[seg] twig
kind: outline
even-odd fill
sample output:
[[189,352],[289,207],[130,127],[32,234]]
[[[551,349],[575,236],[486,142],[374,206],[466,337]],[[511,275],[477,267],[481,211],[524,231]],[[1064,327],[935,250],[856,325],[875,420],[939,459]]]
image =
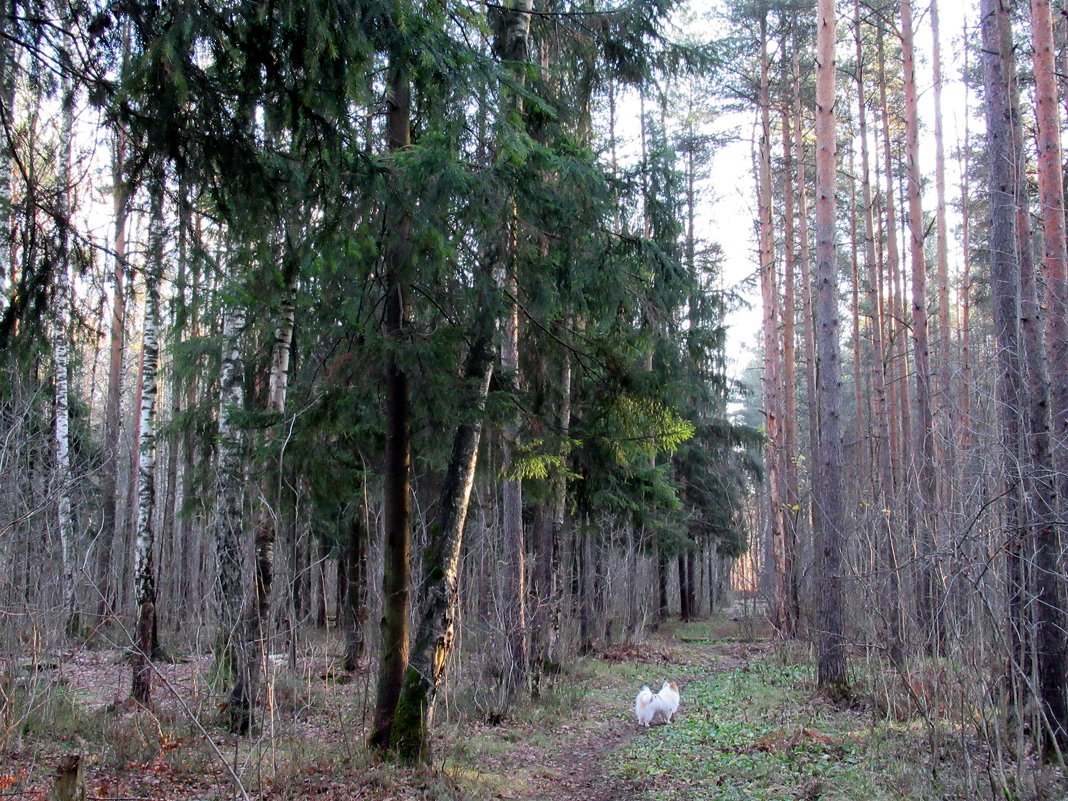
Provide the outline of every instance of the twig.
[[[146,656],[146,660],[153,671],[179,704],[188,717],[203,736],[220,762],[226,769],[234,784],[244,801],[251,801],[249,796],[240,778],[228,762],[210,735],[200,721],[164,674],[160,670],[150,656]],[[130,633],[108,602],[110,612],[133,647],[138,650],[137,645]],[[102,598],[104,597],[94,582],[90,581],[91,585]]]

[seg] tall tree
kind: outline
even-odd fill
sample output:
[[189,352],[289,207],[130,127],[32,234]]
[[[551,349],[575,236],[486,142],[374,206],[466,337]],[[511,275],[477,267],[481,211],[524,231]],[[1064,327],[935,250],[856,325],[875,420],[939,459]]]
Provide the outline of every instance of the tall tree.
[[55,381],[54,418],[56,472],[55,481],[58,506],[58,521],[62,555],[65,628],[69,637],[77,636],[81,627],[76,581],[77,541],[72,515],[70,445],[70,404],[69,365],[71,325],[70,246],[72,206],[71,166],[72,152],[72,137],[75,96],[69,77],[65,77],[61,91],[61,119],[58,147],[57,199],[58,243],[54,266],[55,280],[55,310],[53,340],[53,352]]
[[391,745],[405,761],[427,760],[430,756],[430,733],[435,698],[443,680],[450,655],[455,644],[460,554],[470,495],[474,481],[480,440],[493,363],[492,261],[488,259],[479,276],[479,302],[473,318],[474,333],[463,374],[463,412],[467,418],[455,429],[451,455],[439,498],[439,512],[430,530],[430,538],[424,559],[426,578],[421,588],[419,602],[420,618],[395,719]]
[[763,13],[760,20],[760,69],[759,100],[761,125],[758,158],[758,190],[760,258],[760,279],[763,319],[764,409],[766,437],[765,460],[768,477],[767,491],[768,503],[767,523],[770,535],[774,574],[774,619],[776,627],[785,632],[788,628],[788,591],[783,498],[781,410],[780,396],[782,391],[777,275],[774,245],[772,176],[770,70],[768,54],[767,16]]
[[[270,625],[270,606],[274,569],[274,557],[277,534],[280,464],[272,453],[262,469],[252,521],[254,554],[253,575],[253,592],[243,616],[240,634],[244,642],[237,652],[246,663],[239,664],[230,702],[232,726],[241,733],[248,732],[253,722],[252,709],[256,699],[268,648]],[[270,354],[266,410],[276,422],[269,434],[276,434],[285,408],[294,327],[298,271],[294,253],[297,237],[291,215],[285,227],[283,250],[283,283],[278,322],[275,327]]]
[[[398,197],[387,208],[385,263],[385,301],[384,328],[393,345],[386,363],[386,423],[387,431],[384,476],[384,512],[385,544],[383,584],[383,608],[374,725],[368,741],[374,748],[387,749],[392,739],[397,705],[401,693],[409,655],[409,619],[411,419],[409,379],[399,353],[408,335],[412,246],[410,239],[411,222],[403,201]],[[399,154],[411,145],[411,104],[410,66],[399,49],[390,54],[386,134],[387,150]]]
[[[128,141],[124,131],[117,129],[112,136],[112,192],[114,221],[112,305],[107,391],[104,421],[104,460],[101,487],[102,515],[100,540],[98,545],[97,574],[99,597],[99,613],[102,618],[114,611],[115,597],[115,583],[112,576],[112,553],[115,546],[119,504],[118,482],[121,427],[122,371],[125,347],[126,303],[126,289],[125,285],[127,224],[131,191],[126,174]],[[129,40],[128,35],[124,39],[124,54],[129,50]]]
[[[504,561],[502,566],[505,578],[503,623],[507,649],[507,661],[503,668],[503,681],[506,692],[510,694],[525,683],[528,677],[529,647],[527,627],[526,546],[522,510],[522,482],[517,472],[516,455],[519,433],[519,418],[517,410],[505,420],[502,430],[502,470],[501,529]],[[519,234],[514,199],[505,205],[506,220],[504,228],[505,246],[498,250],[504,277],[504,290],[510,301],[505,310],[501,328],[500,378],[518,394],[520,387],[519,338],[520,330],[517,240]],[[521,88],[530,46],[530,21],[534,0],[507,0],[494,16],[494,53],[512,73]],[[500,110],[503,122],[512,118],[522,118],[523,102],[520,92],[511,90],[502,84]]]
[[[932,41],[931,57],[934,82],[933,86],[934,114],[936,213],[936,257],[938,344],[936,363],[938,367],[937,406],[941,436],[941,455],[947,477],[954,481],[957,419],[955,399],[953,395],[949,286],[948,243],[944,139],[942,112],[943,75],[940,36],[939,13],[937,0],[932,0],[929,6]],[[947,504],[943,502],[942,515],[947,513]]]
[[159,345],[159,287],[163,265],[164,226],[163,221],[163,174],[155,174],[150,178],[149,189],[151,210],[148,256],[145,266],[145,304],[142,335],[143,374],[140,410],[139,451],[137,490],[138,503],[135,536],[135,599],[138,610],[133,664],[132,699],[147,706],[151,699],[152,660],[154,656],[157,613],[156,580],[154,566],[155,526],[154,518],[156,475],[156,430],[157,380],[160,350]]
[[902,620],[900,606],[900,579],[894,541],[896,524],[894,482],[889,425],[888,381],[886,352],[883,337],[884,324],[880,300],[881,264],[877,257],[874,218],[874,201],[871,184],[862,30],[859,0],[854,0],[854,30],[857,64],[858,128],[861,148],[861,188],[864,223],[863,227],[864,259],[867,268],[866,295],[869,313],[871,389],[873,394],[870,418],[872,428],[871,463],[878,502],[879,525],[877,533],[880,570],[884,575],[885,623],[887,630],[887,654],[896,665],[902,658]]
[[[1043,236],[1043,270],[1046,286],[1046,327],[1052,383],[1050,394],[1061,516],[1068,508],[1068,370],[1064,369],[1068,361],[1068,249],[1066,243],[1062,153],[1052,19],[1049,0],[1031,0],[1031,15],[1037,131],[1039,196]],[[1068,745],[1068,686],[1066,682],[1065,619],[1060,559],[1064,527],[1045,515],[1037,523],[1033,539],[1035,566],[1034,576],[1036,600],[1036,654],[1038,661],[1039,695],[1050,732],[1042,738],[1045,753],[1064,752]]]
[[[792,52],[794,131],[795,162],[798,194],[797,218],[798,258],[801,286],[801,307],[805,366],[806,370],[805,376],[808,440],[808,453],[813,456],[818,452],[818,406],[816,398],[816,366],[815,319],[813,312],[813,285],[812,281],[808,190],[809,184],[808,159],[806,154],[804,108],[802,102],[802,90],[800,54],[800,30],[795,26]],[[814,512],[811,501],[808,505],[808,517],[811,528]]]
[[939,517],[931,374],[928,336],[926,262],[924,247],[925,234],[921,198],[921,178],[919,160],[919,124],[913,40],[911,0],[900,0],[907,175],[908,223],[910,242],[912,297],[911,329],[915,370],[915,413],[912,419],[915,454],[920,461],[917,469],[918,501],[916,520],[920,529],[921,565],[917,604],[920,620],[929,650],[941,649],[944,633],[937,615],[941,607],[938,568],[935,562],[937,553],[936,532]]
[[785,598],[782,628],[787,637],[795,635],[800,616],[800,606],[798,580],[798,521],[801,501],[798,480],[798,444],[796,364],[796,283],[793,136],[791,123],[792,111],[791,104],[784,102],[782,111],[783,189],[784,285],[782,311],[783,458],[782,462],[784,493],[783,503],[784,523],[784,575]]
[[[242,661],[237,652],[242,592],[242,564],[244,473],[244,438],[237,421],[244,410],[244,362],[240,346],[245,323],[245,314],[241,305],[231,300],[225,303],[222,314],[222,343],[218,421],[218,449],[216,494],[213,527],[218,576],[219,624],[216,643],[216,671],[222,681],[236,683],[236,673]],[[230,717],[232,722],[239,722],[244,712],[238,703]]]
[[818,685],[826,691],[839,692],[847,682],[845,644],[843,626],[841,559],[846,527],[843,448],[840,414],[841,397],[839,319],[835,220],[836,156],[834,101],[835,95],[835,48],[836,22],[834,0],[819,0],[817,8],[816,186],[817,389],[819,412],[819,433],[814,504],[817,513],[816,553],[820,598],[817,611],[819,628]]
[[1022,498],[1022,484],[1019,474],[1022,455],[1022,391],[1024,375],[1021,359],[1019,304],[1020,283],[1016,231],[1017,205],[1012,126],[1013,106],[1010,95],[1014,87],[1013,49],[1008,10],[1001,0],[981,0],[982,58],[986,104],[987,154],[989,162],[991,287],[995,338],[998,346],[998,371],[997,380],[999,440],[1004,480],[1005,509],[1003,531],[1006,553],[1007,628],[1011,643],[1013,666],[1009,675],[1016,679],[1023,657],[1022,630],[1024,592],[1020,553],[1020,533],[1025,519]]

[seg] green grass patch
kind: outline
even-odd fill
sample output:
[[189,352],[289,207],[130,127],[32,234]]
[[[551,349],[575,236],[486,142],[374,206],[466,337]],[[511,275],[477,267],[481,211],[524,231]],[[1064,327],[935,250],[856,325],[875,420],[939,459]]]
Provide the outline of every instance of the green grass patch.
[[763,661],[685,686],[680,714],[672,724],[654,728],[633,739],[621,752],[623,775],[644,785],[646,799],[668,798],[684,787],[688,799],[780,799],[810,796],[828,799],[889,799],[878,778],[880,773],[865,743],[870,729],[863,726],[856,713],[837,709],[814,698],[809,667]]

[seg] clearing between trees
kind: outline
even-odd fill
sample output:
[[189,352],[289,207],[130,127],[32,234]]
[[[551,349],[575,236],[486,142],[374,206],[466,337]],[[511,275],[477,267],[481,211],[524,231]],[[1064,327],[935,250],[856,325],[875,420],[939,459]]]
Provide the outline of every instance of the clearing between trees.
[[[439,710],[433,768],[413,771],[371,758],[364,744],[373,698],[369,665],[350,676],[330,668],[337,655],[308,652],[293,672],[285,660],[272,659],[267,729],[250,738],[234,737],[218,725],[220,700],[208,687],[209,657],[188,659],[160,667],[155,709],[131,708],[126,700],[130,669],[115,651],[83,651],[68,662],[40,660],[35,673],[21,665],[7,672],[0,798],[50,799],[58,766],[66,755],[80,752],[87,799],[382,799],[525,799],[545,801],[614,801],[618,799],[939,799],[1001,797],[1062,799],[1068,787],[1061,771],[987,748],[978,711],[951,708],[952,665],[924,665],[902,680],[855,656],[850,698],[833,702],[816,691],[811,656],[797,644],[773,641],[761,621],[736,608],[731,617],[674,626],[642,643],[612,645],[576,663],[540,701],[520,705],[495,726],[486,721],[486,701],[478,694],[453,694]],[[673,724],[641,729],[633,718],[633,696],[642,683],[655,684],[668,677],[679,682],[683,701]]]

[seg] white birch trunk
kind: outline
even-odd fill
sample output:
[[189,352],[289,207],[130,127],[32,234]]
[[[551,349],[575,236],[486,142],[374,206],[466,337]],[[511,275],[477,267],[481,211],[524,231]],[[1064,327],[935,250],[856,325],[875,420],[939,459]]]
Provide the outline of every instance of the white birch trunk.
[[80,615],[77,598],[75,572],[77,543],[73,523],[70,490],[69,419],[69,334],[71,305],[68,254],[70,203],[70,169],[73,116],[73,94],[68,86],[64,86],[60,138],[59,203],[60,249],[56,271],[55,304],[55,321],[53,347],[55,376],[55,427],[56,487],[58,498],[58,521],[62,554],[65,626],[68,636],[75,636],[80,628]]
[[[11,257],[11,232],[12,158],[11,149],[6,146],[0,148],[0,314],[5,310],[10,291]],[[2,102],[3,115],[0,119],[0,126],[12,126],[15,91],[15,74],[17,65],[13,40],[7,38],[7,29],[10,18],[5,8],[4,13],[0,13],[0,102]]]
[[223,347],[220,377],[220,402],[218,416],[218,430],[219,450],[217,470],[217,493],[215,507],[214,535],[219,574],[220,629],[218,638],[217,657],[225,674],[235,669],[234,650],[236,630],[240,612],[242,584],[241,574],[242,494],[244,478],[243,438],[234,418],[244,408],[244,368],[239,345],[240,336],[245,324],[244,310],[235,305],[227,307],[223,313]]
[[155,535],[153,516],[155,501],[156,436],[155,427],[159,355],[158,327],[159,323],[159,283],[163,265],[163,178],[161,174],[155,177],[151,188],[151,215],[148,258],[145,271],[145,299],[142,348],[142,388],[139,415],[139,456],[137,476],[137,520],[135,534],[135,597],[138,608],[137,643],[135,650],[132,695],[140,703],[147,704],[150,699],[150,664],[155,645],[154,639],[156,591],[153,558]]

